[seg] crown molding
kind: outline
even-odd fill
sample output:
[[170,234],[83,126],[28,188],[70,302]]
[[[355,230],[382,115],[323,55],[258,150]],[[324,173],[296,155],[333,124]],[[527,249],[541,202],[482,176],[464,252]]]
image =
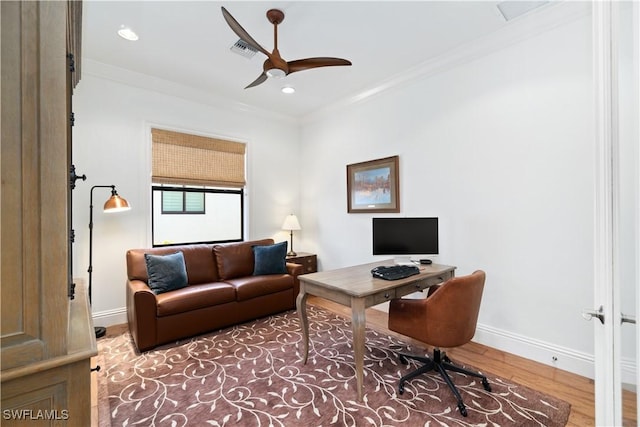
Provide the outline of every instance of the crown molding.
[[296,119],[290,116],[262,109],[230,99],[222,97],[218,94],[167,80],[89,59],[84,57],[82,60],[83,70],[82,74],[112,81],[137,88],[151,91],[218,108],[260,117],[270,120],[277,120],[294,124],[299,123]]
[[552,2],[511,21],[504,27],[492,33],[460,46],[444,54],[401,72],[363,91],[328,106],[315,111],[301,118],[300,123],[313,122],[343,109],[374,98],[389,91],[452,69],[458,66],[512,46],[526,40],[575,21],[590,14],[591,10],[591,2],[585,1],[563,1]]

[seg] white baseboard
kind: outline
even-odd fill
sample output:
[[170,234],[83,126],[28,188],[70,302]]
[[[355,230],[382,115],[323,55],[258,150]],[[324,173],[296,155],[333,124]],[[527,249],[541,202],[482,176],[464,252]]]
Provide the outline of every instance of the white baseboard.
[[[595,364],[594,355],[559,346],[485,325],[478,324],[473,341],[487,346],[547,365],[551,366],[589,378],[594,379]],[[634,360],[629,358],[621,358],[621,370],[622,382],[632,386],[636,384],[636,364]],[[388,302],[374,307],[388,313]]]
[[555,367],[589,378],[594,378],[594,355],[559,346],[553,345],[549,343],[484,325],[478,323],[473,341],[547,365]]
[[[478,324],[473,341],[494,348],[570,372],[592,379],[594,378],[595,364],[594,355],[555,345],[484,325]],[[636,382],[636,364],[634,360],[629,358],[622,358],[620,367],[621,371],[622,382],[634,386]]]
[[623,386],[627,389],[636,392],[637,373],[637,368],[635,360],[628,358],[622,358],[621,363],[621,373]]
[[127,320],[126,307],[122,307],[117,309],[107,310],[99,312],[93,313],[92,317],[95,326],[103,326],[105,327],[122,324],[126,324]]

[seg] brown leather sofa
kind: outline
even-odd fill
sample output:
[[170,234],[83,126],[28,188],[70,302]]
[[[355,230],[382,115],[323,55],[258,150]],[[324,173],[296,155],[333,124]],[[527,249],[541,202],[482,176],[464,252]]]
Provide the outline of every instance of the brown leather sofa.
[[[140,351],[146,351],[162,344],[295,308],[295,300],[299,291],[298,275],[303,273],[303,266],[296,264],[286,263],[288,274],[277,274],[254,276],[254,259],[252,246],[274,244],[272,238],[253,241],[217,245],[201,244],[145,249],[133,249],[126,252],[127,272],[126,297],[128,324],[134,341]],[[147,285],[148,278],[144,254],[164,255],[173,253],[183,251],[189,286],[156,295]]]

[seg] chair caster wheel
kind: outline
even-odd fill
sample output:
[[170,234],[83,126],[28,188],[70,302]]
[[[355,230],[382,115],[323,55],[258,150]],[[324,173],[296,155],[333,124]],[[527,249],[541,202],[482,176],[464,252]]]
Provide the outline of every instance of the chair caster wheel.
[[458,406],[459,410],[462,415],[462,416],[467,417],[468,415],[465,405],[461,403],[459,403]]
[[490,385],[487,379],[483,379],[482,382],[482,384],[483,386],[486,391],[491,392],[492,390]]
[[401,396],[404,392],[404,384],[400,384],[398,388],[399,393]]
[[407,358],[405,356],[401,355],[399,355],[399,358],[400,362],[406,365],[408,365],[409,364]]

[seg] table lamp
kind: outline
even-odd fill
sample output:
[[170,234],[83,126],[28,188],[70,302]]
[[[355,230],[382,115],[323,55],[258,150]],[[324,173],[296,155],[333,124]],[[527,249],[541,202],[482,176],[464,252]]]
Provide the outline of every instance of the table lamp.
[[282,230],[288,230],[290,233],[290,249],[287,255],[289,257],[298,255],[293,249],[293,230],[301,230],[299,222],[295,214],[291,214],[286,217],[282,226]]

